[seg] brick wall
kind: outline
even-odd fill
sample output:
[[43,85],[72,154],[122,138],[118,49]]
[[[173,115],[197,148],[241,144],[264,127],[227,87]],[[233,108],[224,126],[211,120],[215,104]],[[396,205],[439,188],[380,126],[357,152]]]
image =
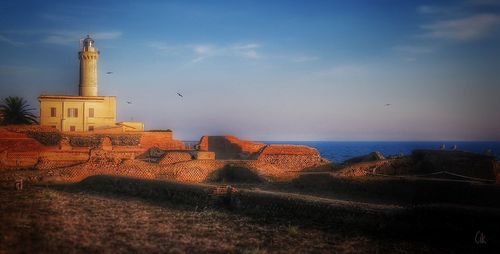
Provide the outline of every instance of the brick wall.
[[215,152],[216,156],[216,159],[246,159],[250,157],[257,152],[266,145],[260,143],[238,139],[237,137],[226,135],[228,136],[203,136],[199,142],[199,146],[201,151],[208,151]]
[[197,151],[193,154],[195,155],[195,159],[200,160],[215,160],[215,154],[214,152],[204,151]]
[[182,150],[186,148],[183,142],[177,140],[173,140],[172,132],[142,132],[141,140],[140,143],[140,147],[145,149],[153,147],[157,147],[163,150]]
[[80,149],[75,151],[67,150],[62,150],[46,151],[41,153],[39,161],[36,166],[37,169],[42,170],[47,170],[72,166],[77,164],[84,163],[90,159],[90,153],[88,149]]
[[169,164],[173,164],[179,162],[188,161],[192,160],[192,156],[189,152],[175,151],[167,151],[164,156],[160,159],[159,164],[165,165]]
[[257,160],[263,162],[274,165],[287,171],[300,171],[308,169],[313,169],[325,166],[331,163],[330,162],[322,158],[317,150],[313,148],[305,146],[297,145],[266,145],[260,152],[256,157]]

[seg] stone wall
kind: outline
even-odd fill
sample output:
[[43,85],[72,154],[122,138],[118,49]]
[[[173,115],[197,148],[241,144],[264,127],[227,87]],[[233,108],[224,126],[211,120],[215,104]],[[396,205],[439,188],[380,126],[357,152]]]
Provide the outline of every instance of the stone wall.
[[47,148],[34,139],[29,137],[27,133],[30,129],[16,129],[12,127],[2,127],[0,130],[0,169],[23,168],[32,168],[38,161],[39,154]]
[[37,152],[12,152],[4,151],[0,153],[0,169],[14,169],[31,168],[35,166],[37,164],[38,160],[39,153]]
[[331,163],[321,157],[318,150],[310,147],[298,145],[266,145],[260,152],[256,157],[257,160],[263,162],[285,169],[289,171],[301,171],[309,169],[314,169],[322,167],[326,167]]
[[77,150],[60,150],[46,151],[41,153],[39,160],[36,166],[36,169],[43,170],[48,170],[58,168],[67,167],[87,162],[90,157],[90,153],[89,149],[79,149]]
[[215,156],[216,157],[214,152],[204,151],[197,151],[193,153],[195,154],[194,155],[195,159],[200,160],[215,160]]
[[163,150],[182,150],[186,148],[183,142],[173,139],[172,132],[142,132],[141,134],[140,147],[146,149],[153,147],[157,147]]
[[27,133],[10,131],[4,128],[0,128],[0,152],[4,151],[15,152],[39,152],[44,150],[45,148],[41,143],[30,137],[29,137]]
[[[34,126],[14,126],[0,127],[0,169],[36,168],[42,170],[49,170],[73,166],[81,164],[88,164],[87,168],[93,168],[112,163],[119,163],[124,160],[130,160],[152,147],[160,147],[163,151],[176,150],[184,150],[184,142],[172,140],[172,132],[150,132],[116,133],[109,134],[88,132],[80,132],[62,133],[52,128]],[[171,155],[164,159],[162,163],[170,163],[191,160],[192,156],[188,153]],[[55,133],[61,136],[55,144],[52,139],[48,140],[46,133]],[[32,135],[47,141],[45,145],[37,141]]]
[[239,139],[233,136],[228,135],[226,136],[204,136],[200,139],[199,146],[199,150],[204,151],[208,151],[215,152],[216,156],[216,159],[247,159],[264,147],[265,145],[260,143],[249,141]]
[[172,164],[185,161],[189,161],[192,160],[192,156],[189,152],[179,151],[167,151],[163,157],[163,158],[160,159],[159,164],[165,165],[168,164]]

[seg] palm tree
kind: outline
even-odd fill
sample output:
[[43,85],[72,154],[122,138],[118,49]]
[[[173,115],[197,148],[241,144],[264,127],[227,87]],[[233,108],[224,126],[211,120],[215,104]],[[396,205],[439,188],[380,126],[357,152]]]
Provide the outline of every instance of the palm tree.
[[35,109],[30,107],[27,103],[27,101],[20,97],[14,97],[8,96],[10,97],[5,98],[0,105],[0,116],[1,124],[5,125],[12,124],[38,124],[37,118],[31,111]]

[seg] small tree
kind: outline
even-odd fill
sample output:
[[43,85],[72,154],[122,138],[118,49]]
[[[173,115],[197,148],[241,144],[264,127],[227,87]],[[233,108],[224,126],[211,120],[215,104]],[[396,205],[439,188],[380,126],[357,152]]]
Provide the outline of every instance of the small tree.
[[2,103],[0,105],[0,117],[1,115],[0,123],[4,125],[15,124],[15,125],[20,124],[38,124],[37,118],[31,111],[36,109],[30,107],[27,103],[27,101],[20,97],[13,97],[9,96],[9,97],[3,99]]

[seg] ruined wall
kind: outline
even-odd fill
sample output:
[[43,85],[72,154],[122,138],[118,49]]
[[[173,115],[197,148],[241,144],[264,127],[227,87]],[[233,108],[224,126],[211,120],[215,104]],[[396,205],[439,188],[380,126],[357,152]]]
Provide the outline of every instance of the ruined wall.
[[175,151],[167,151],[164,156],[160,159],[159,164],[165,165],[168,164],[173,164],[179,162],[188,161],[192,160],[192,156],[189,152]]
[[8,168],[16,169],[27,168],[31,168],[35,166],[37,164],[38,160],[39,153],[37,152],[13,152],[3,151],[0,155],[0,168],[5,169],[10,169]]
[[89,149],[80,149],[76,150],[60,150],[46,151],[41,153],[39,160],[36,166],[37,169],[42,170],[48,170],[58,168],[67,167],[79,164],[88,161],[90,157],[90,153]]
[[163,150],[182,150],[186,148],[183,142],[173,139],[173,135],[172,132],[142,132],[141,134],[140,147],[146,149],[153,147],[157,147]]
[[199,150],[204,151],[208,151],[215,152],[216,156],[216,159],[247,159],[264,147],[265,145],[260,143],[249,141],[239,139],[233,136],[204,136],[200,139],[199,146]]
[[204,151],[198,151],[194,152],[195,159],[200,160],[215,160],[215,154],[214,152]]
[[32,168],[38,161],[39,153],[47,149],[41,144],[28,136],[25,130],[14,130],[16,129],[9,130],[5,127],[0,129],[0,169],[19,168]]
[[265,162],[253,160],[191,160],[168,165],[167,165],[160,170],[157,176],[158,179],[174,180],[174,181],[198,183],[207,182],[213,174],[227,166],[243,168],[247,169],[253,172],[261,178],[270,181],[280,181],[289,180],[298,176],[298,172],[292,172],[274,165]]
[[260,152],[256,157],[257,160],[263,162],[271,164],[284,169],[288,171],[298,171],[317,168],[325,166],[331,163],[330,162],[322,158],[317,150],[313,148],[305,146],[297,145],[266,145]]
[[[164,150],[181,150],[185,148],[183,142],[172,139],[172,132],[142,132],[110,134],[86,132],[80,132],[62,133],[52,128],[33,125],[34,126],[14,126],[0,127],[0,168],[26,168],[51,169],[74,165],[82,163],[88,160],[92,157],[89,150],[105,150],[110,152],[104,160],[107,160],[111,156],[113,160],[120,160],[133,158],[137,155],[142,153],[150,147],[158,147]],[[40,138],[46,145],[36,141]],[[95,160],[99,160],[94,155]]]

